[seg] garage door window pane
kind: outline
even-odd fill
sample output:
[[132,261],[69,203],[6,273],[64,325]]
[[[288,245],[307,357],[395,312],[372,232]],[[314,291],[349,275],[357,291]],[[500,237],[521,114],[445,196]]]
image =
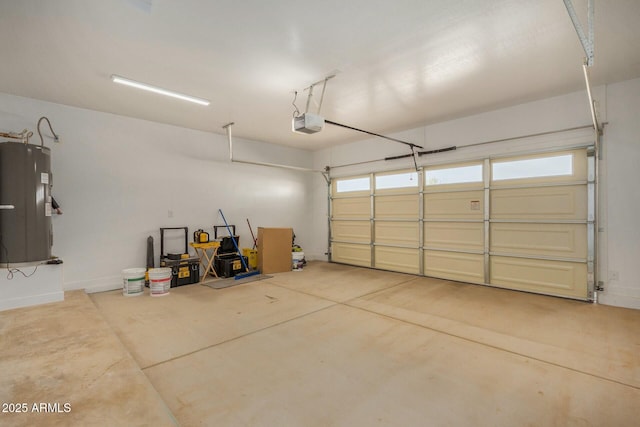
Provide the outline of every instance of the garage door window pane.
[[367,176],[362,178],[346,179],[338,180],[336,188],[338,193],[349,192],[362,191],[366,191],[370,190],[370,180]]
[[558,176],[569,176],[573,174],[573,154],[522,160],[493,162],[492,166],[492,176],[494,181],[503,180]]
[[431,170],[427,170],[425,174],[425,185],[430,186],[435,185],[464,183],[483,182],[482,164],[477,165],[467,166],[447,168]]
[[397,188],[418,187],[418,180],[416,171],[409,173],[405,173],[389,175],[384,175],[376,176],[375,181],[375,185],[377,190],[384,189],[393,189]]

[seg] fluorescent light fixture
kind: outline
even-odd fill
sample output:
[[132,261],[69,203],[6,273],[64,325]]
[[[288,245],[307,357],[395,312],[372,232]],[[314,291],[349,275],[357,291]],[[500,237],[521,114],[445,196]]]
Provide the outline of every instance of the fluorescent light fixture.
[[139,82],[116,75],[112,75],[111,79],[113,82],[156,93],[199,104],[201,105],[208,106],[210,103],[210,101],[205,99],[191,96],[158,87],[143,83]]

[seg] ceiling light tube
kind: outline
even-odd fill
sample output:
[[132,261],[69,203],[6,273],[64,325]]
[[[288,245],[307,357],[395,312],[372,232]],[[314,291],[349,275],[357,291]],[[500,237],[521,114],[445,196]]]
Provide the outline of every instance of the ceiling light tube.
[[156,93],[191,102],[206,106],[210,105],[210,101],[205,99],[191,96],[158,87],[143,83],[139,82],[116,75],[112,75],[111,79],[113,82]]

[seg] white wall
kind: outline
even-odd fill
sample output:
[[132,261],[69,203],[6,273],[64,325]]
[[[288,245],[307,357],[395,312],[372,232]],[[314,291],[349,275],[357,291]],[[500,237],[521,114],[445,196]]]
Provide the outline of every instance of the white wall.
[[608,271],[603,271],[603,279],[606,284],[605,291],[601,296],[601,302],[612,305],[640,308],[640,188],[640,93],[640,79],[607,86],[607,106],[609,123],[606,128],[604,149],[605,181],[600,190],[604,191],[607,222],[606,226],[606,261],[608,265]]
[[[609,122],[605,130],[603,159],[601,163],[599,221],[599,280],[604,281],[605,291],[599,293],[599,302],[640,309],[640,231],[637,214],[640,210],[640,192],[637,187],[640,176],[640,85],[640,78],[604,87],[595,88],[594,97],[598,101],[600,120]],[[466,145],[587,125],[592,124],[586,91],[579,92],[404,131],[392,136],[424,146],[426,150]],[[583,144],[594,140],[593,130],[586,129],[459,149],[451,152],[420,157],[419,165],[451,162],[517,152]],[[378,138],[365,140],[320,151],[314,153],[314,167],[334,166],[381,159],[385,157],[410,153],[407,147]],[[327,250],[327,190],[320,182],[314,182],[314,233],[313,246],[307,250],[319,256]],[[395,170],[414,167],[411,159],[382,161],[332,169],[332,177],[346,176],[385,170]],[[612,272],[617,272],[618,280],[611,280]]]
[[[225,136],[58,105],[0,93],[0,131],[34,130],[39,116],[47,115],[65,142],[55,146],[48,138],[44,144],[52,148],[54,194],[63,206],[64,214],[54,218],[54,253],[64,259],[65,289],[82,288],[106,289],[120,286],[120,269],[145,264],[146,236],[156,237],[156,259],[158,255],[159,226],[189,226],[190,230],[222,224],[216,209],[221,208],[229,220],[237,225],[243,247],[251,243],[246,218],[250,219],[253,226],[292,226],[309,259],[327,259],[327,186],[321,175],[256,166],[229,163]],[[604,137],[604,157],[600,164],[599,279],[604,282],[605,290],[598,295],[601,303],[640,308],[640,229],[636,220],[640,207],[640,193],[637,189],[640,159],[640,78],[594,89],[602,120],[608,121]],[[431,149],[468,144],[591,124],[586,95],[583,91],[405,131],[393,135]],[[313,153],[234,138],[234,158],[316,168],[378,159],[410,152],[399,144],[379,139],[369,139]],[[421,158],[422,165],[539,148],[583,143],[593,137],[587,130],[473,147]],[[380,170],[411,168],[411,159],[332,169],[333,177]]]
[[[297,237],[296,242],[303,247],[311,238],[310,224],[305,219],[309,213],[311,175],[307,173],[259,166],[230,163],[226,135],[192,130],[8,95],[0,93],[0,131],[19,131],[27,127],[36,133],[31,143],[40,144],[35,127],[39,117],[47,116],[63,141],[59,145],[46,138],[45,143],[52,151],[53,195],[62,206],[64,214],[53,218],[54,236],[53,254],[64,259],[64,289],[88,288],[93,291],[121,287],[121,269],[146,265],[146,238],[154,236],[156,263],[159,255],[159,227],[188,226],[190,232],[201,227],[213,234],[212,226],[224,224],[217,210],[222,209],[228,221],[237,225],[241,247],[252,246],[252,241],[246,219],[250,220],[256,236],[258,227],[292,227]],[[309,167],[313,159],[310,152],[234,138],[234,158]],[[169,239],[167,251],[178,251],[182,245],[178,239]],[[43,134],[49,134],[48,126],[42,125]]]
[[63,280],[63,265],[41,265],[36,266],[20,267],[20,272],[15,270],[12,274],[3,269],[0,275],[0,311],[60,301],[64,300],[64,293],[62,288]]

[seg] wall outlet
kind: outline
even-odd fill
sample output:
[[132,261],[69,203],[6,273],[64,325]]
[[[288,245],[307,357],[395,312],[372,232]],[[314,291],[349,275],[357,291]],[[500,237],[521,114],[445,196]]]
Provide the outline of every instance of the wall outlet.
[[172,218],[173,216],[173,212],[172,210],[168,210],[168,218]]
[[619,281],[619,272],[617,271],[610,271],[610,275],[609,276],[611,281]]

